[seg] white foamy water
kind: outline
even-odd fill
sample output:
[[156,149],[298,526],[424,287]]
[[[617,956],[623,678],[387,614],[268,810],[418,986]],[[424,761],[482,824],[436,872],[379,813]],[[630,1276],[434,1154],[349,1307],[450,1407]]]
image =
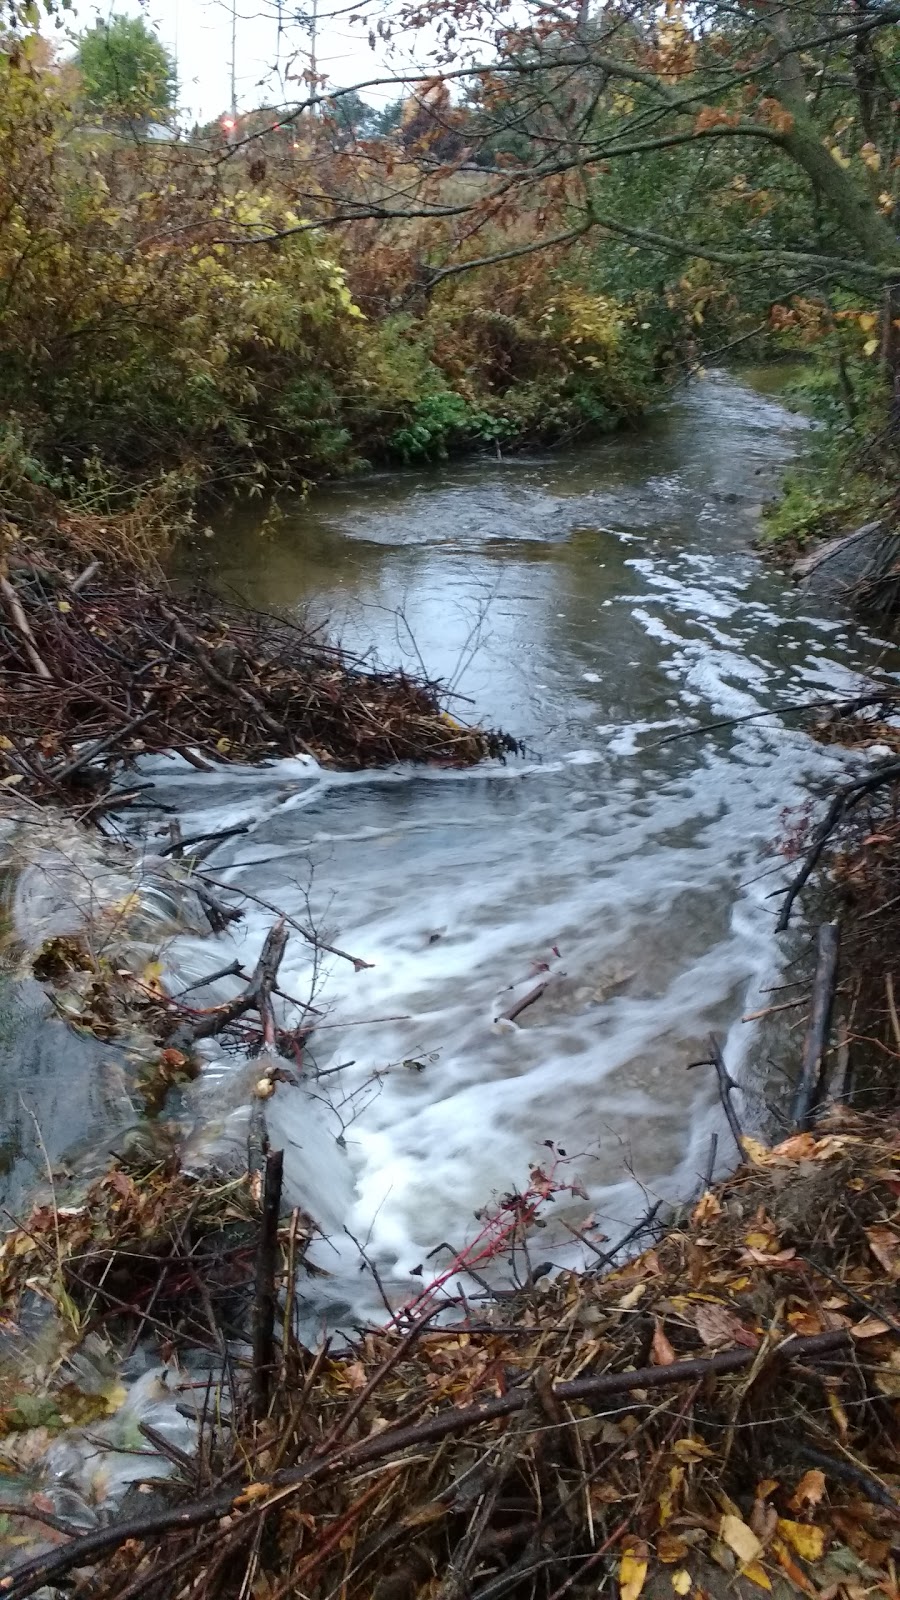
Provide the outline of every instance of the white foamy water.
[[[741,1113],[749,1126],[764,1117],[756,1031],[739,1020],[781,966],[769,848],[785,810],[839,769],[844,756],[816,746],[780,708],[851,688],[880,660],[876,643],[811,606],[748,551],[761,501],[801,438],[801,424],[776,402],[721,374],[691,389],[646,433],[615,437],[573,457],[467,464],[431,474],[392,475],[320,496],[262,545],[249,524],[231,526],[217,548],[220,578],[259,605],[315,607],[354,648],[372,642],[384,661],[413,650],[490,719],[528,741],[528,757],[459,774],[401,767],[380,773],[330,774],[303,760],[205,778],[177,761],[155,764],[159,798],[177,809],[186,835],[248,820],[250,833],[221,845],[207,866],[218,879],[287,909],[372,966],[362,972],[329,957],[314,974],[309,946],[292,936],[280,983],[326,1012],[298,1088],[281,1084],[265,1109],[271,1140],[286,1147],[289,1198],[310,1208],[328,1234],[316,1257],[334,1276],[316,1286],[316,1307],[333,1316],[379,1313],[352,1239],[364,1245],[393,1296],[403,1299],[420,1281],[409,1273],[442,1241],[460,1247],[477,1229],[473,1212],[526,1177],[549,1139],[565,1148],[603,1230],[615,1239],[656,1199],[695,1190],[720,1115],[712,1073],[686,1070],[715,1030],[746,1090]],[[198,1145],[241,1140],[250,1069],[223,1056],[194,1090]],[[272,916],[260,906],[227,939],[177,941],[166,958],[183,983],[237,954],[252,965]],[[543,999],[511,1023],[501,1017],[548,970],[553,979]],[[700,737],[670,738],[703,722],[775,713]],[[542,1248],[553,1261],[572,1259],[565,1233],[549,1230]],[[727,1130],[720,1130],[720,1163],[732,1160]]]

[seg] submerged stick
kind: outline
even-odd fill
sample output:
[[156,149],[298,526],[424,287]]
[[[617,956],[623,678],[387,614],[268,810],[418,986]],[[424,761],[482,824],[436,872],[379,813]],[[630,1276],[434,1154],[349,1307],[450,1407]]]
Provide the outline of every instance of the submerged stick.
[[283,1176],[283,1150],[269,1151],[266,1159],[261,1223],[257,1253],[252,1335],[252,1406],[254,1415],[258,1420],[266,1415],[270,1403],[275,1360],[276,1275],[279,1219]]
[[[162,1534],[204,1526],[227,1515],[240,1514],[248,1504],[242,1504],[243,1486],[171,1509],[125,1520],[75,1539],[64,1548],[46,1552],[29,1560],[0,1581],[0,1594],[10,1600],[24,1600],[42,1586],[132,1540],[158,1539]],[[534,1402],[534,1389],[524,1385],[481,1404],[467,1408],[449,1407],[418,1423],[392,1427],[324,1456],[313,1456],[254,1485],[255,1492],[265,1486],[272,1491],[289,1489],[307,1482],[334,1477],[412,1447],[446,1438],[523,1410]],[[756,1362],[760,1351],[741,1347],[709,1357],[578,1379],[553,1385],[552,1394],[559,1401],[585,1401],[638,1389],[659,1388],[737,1371]],[[773,1348],[766,1363],[817,1357],[851,1345],[850,1330],[837,1329],[807,1337],[789,1336]],[[271,1502],[260,1494],[247,1514],[260,1514]]]
[[538,982],[534,987],[498,1015],[496,1021],[507,1021],[511,1023],[515,1021],[517,1017],[535,1002],[544,994],[552,980],[548,977]]
[[824,1084],[824,1065],[834,997],[839,947],[839,929],[837,923],[824,923],[818,930],[816,971],[813,982],[811,1012],[804,1043],[801,1072],[795,1095],[792,1117],[792,1125],[800,1131],[807,1131],[814,1112],[820,1103]]

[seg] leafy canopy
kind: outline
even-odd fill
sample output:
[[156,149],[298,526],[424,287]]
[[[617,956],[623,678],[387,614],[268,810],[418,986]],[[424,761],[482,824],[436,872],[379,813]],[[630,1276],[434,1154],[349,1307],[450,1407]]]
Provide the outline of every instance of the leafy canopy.
[[99,115],[115,119],[161,120],[174,109],[177,86],[174,60],[144,19],[119,16],[99,21],[80,36],[75,62],[81,75],[83,99],[89,109]]

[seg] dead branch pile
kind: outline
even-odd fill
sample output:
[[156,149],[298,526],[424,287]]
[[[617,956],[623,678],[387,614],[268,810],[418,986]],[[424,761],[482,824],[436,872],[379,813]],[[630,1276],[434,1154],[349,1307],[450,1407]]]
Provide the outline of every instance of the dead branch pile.
[[516,742],[506,735],[460,724],[443,709],[439,685],[396,672],[375,671],[328,642],[319,631],[222,605],[206,597],[188,606],[159,584],[139,579],[105,582],[97,562],[75,577],[45,556],[31,550],[10,560],[0,576],[0,780],[40,800],[80,802],[82,815],[90,818],[128,803],[125,793],[112,788],[116,772],[142,754],[178,750],[196,767],[216,762],[253,762],[305,753],[325,765],[356,769],[404,760],[463,766],[517,750]]
[[[595,1595],[617,1581],[621,1598],[767,1590],[859,1600],[866,1593],[894,1594],[892,1557],[900,1532],[900,1125],[843,1112],[771,1150],[748,1139],[741,1169],[636,1260],[604,1275],[562,1273],[551,1283],[512,1261],[525,1287],[474,1306],[445,1275],[383,1329],[366,1333],[348,1353],[306,1352],[289,1336],[267,1414],[221,1430],[191,1466],[169,1505],[68,1541],[24,1562],[6,1578],[2,1592],[18,1600],[61,1581],[91,1600],[172,1600],[182,1596],[383,1600],[492,1600]],[[493,1236],[521,1253],[520,1212],[527,1222],[534,1198],[509,1196],[499,1204]],[[533,1174],[533,1193],[553,1195],[545,1174]]]
[[[176,1162],[136,1151],[127,1165],[124,1158],[91,1185],[80,1200],[60,1207],[52,1200],[40,1201],[21,1225],[8,1232],[0,1245],[0,1296],[10,1329],[28,1310],[28,1300],[36,1295],[76,1326],[80,1339],[101,1331],[134,1344],[143,1333],[188,1349],[195,1346],[221,1354],[224,1336],[238,1329],[253,1276],[257,1232],[259,1181],[245,1175],[229,1181],[208,1173],[202,1179],[179,1172]],[[6,1432],[0,1411],[0,1434]]]

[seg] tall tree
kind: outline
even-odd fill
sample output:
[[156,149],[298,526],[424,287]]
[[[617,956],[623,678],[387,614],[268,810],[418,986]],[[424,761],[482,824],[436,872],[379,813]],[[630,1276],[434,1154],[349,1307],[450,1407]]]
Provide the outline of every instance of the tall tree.
[[84,103],[92,112],[114,121],[139,121],[164,120],[174,109],[177,91],[175,61],[143,19],[117,15],[107,21],[99,20],[79,38],[75,61],[81,76]]

